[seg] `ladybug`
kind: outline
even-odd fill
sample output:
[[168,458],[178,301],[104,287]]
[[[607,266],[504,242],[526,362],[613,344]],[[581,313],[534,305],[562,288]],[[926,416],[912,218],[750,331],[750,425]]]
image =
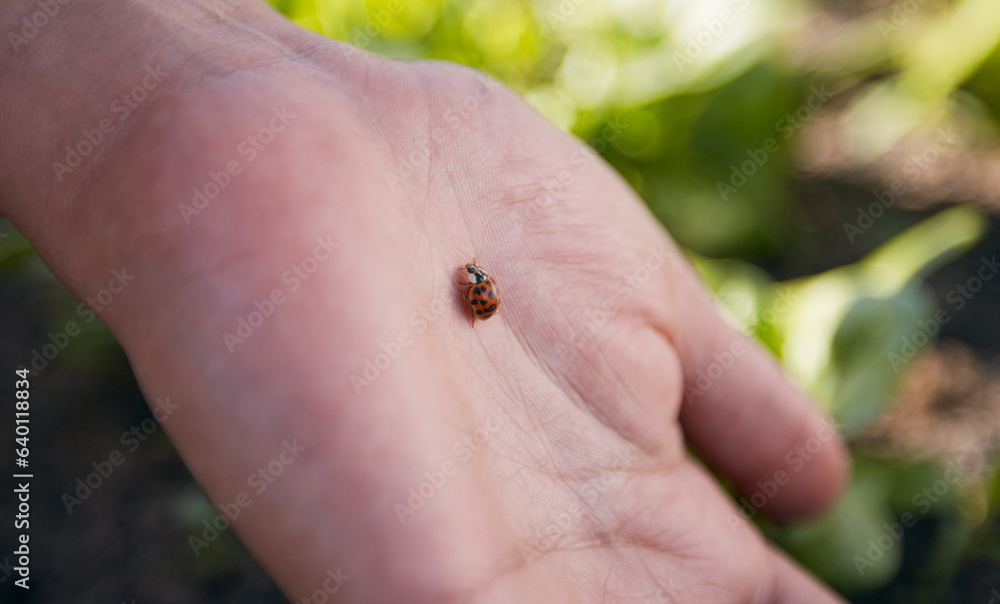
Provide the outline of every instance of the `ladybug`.
[[474,326],[476,320],[487,320],[495,314],[500,302],[500,291],[493,277],[489,276],[484,269],[477,266],[475,257],[472,262],[464,266],[463,271],[467,274],[469,287],[465,294],[465,298],[469,302]]

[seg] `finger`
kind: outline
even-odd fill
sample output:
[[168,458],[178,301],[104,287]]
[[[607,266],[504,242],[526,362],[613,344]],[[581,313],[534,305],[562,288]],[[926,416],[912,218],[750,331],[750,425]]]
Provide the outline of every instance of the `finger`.
[[846,478],[848,462],[846,449],[829,420],[808,398],[789,382],[771,355],[724,322],[700,288],[688,295],[684,305],[689,312],[677,327],[675,342],[682,360],[685,385],[685,395],[680,417],[686,438],[714,468],[732,479],[743,495],[740,504],[746,513],[755,514],[758,510],[776,519],[786,519],[814,513],[829,503],[840,491]]
[[806,602],[813,604],[846,604],[844,600],[786,556],[783,552],[773,550],[773,573],[753,604],[800,604]]
[[644,475],[642,479],[627,482],[618,503],[629,512],[630,521],[617,536],[625,542],[645,544],[650,550],[666,552],[671,555],[648,566],[654,579],[667,593],[656,602],[744,602],[759,604],[843,603],[816,579],[790,561],[785,554],[767,542],[754,523],[743,518],[712,476],[701,464],[692,459],[667,471]]

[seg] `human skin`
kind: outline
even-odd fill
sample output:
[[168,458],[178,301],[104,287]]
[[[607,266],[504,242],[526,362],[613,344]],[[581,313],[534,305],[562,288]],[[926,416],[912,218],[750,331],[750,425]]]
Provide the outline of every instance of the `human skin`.
[[[178,407],[163,426],[201,486],[217,506],[249,501],[232,527],[290,599],[297,602],[322,588],[328,569],[349,576],[333,597],[345,602],[603,602],[796,603],[841,601],[767,542],[684,445],[749,495],[782,470],[789,476],[760,511],[781,521],[817,513],[835,499],[846,478],[848,457],[839,438],[829,438],[823,415],[789,383],[769,356],[723,322],[681,252],[620,177],[578,141],[552,127],[514,94],[470,69],[442,63],[389,61],[301,30],[261,3],[78,0],[66,5],[28,43],[1,53],[0,211],[26,235],[58,278],[81,300],[106,287],[111,271],[124,269],[136,278],[99,314],[124,347],[147,399],[169,396]],[[474,257],[497,280],[504,297],[497,316],[472,328],[458,270]],[[52,167],[107,117],[112,131],[69,173]],[[280,456],[286,441],[304,449],[259,493],[246,481]],[[281,301],[242,343],[226,338],[276,289]],[[22,17],[39,11],[36,1],[9,0],[0,7],[0,32],[20,31]],[[161,79],[124,119],[113,103],[159,67]],[[193,197],[233,161],[240,170],[195,214]],[[796,472],[787,458],[818,437],[822,447]],[[241,142],[273,125],[275,130],[251,160]],[[711,366],[735,345],[739,352],[721,373]],[[699,391],[697,377],[710,371],[719,377]]]

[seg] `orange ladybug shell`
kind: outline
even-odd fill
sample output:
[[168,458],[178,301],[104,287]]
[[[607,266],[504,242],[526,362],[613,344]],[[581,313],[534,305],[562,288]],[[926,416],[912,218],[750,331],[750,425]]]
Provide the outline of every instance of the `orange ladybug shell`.
[[464,266],[464,270],[469,279],[469,286],[464,298],[469,302],[474,325],[475,320],[486,320],[494,316],[500,303],[500,291],[495,280],[476,264],[476,258],[470,263]]

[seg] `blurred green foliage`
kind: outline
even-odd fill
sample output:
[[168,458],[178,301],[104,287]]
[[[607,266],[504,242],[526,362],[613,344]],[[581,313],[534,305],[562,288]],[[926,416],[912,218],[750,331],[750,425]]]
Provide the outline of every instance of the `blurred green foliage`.
[[[611,1],[601,0],[368,1],[274,0],[274,4],[298,23],[326,35],[390,57],[440,59],[462,63],[490,73],[516,90],[555,124],[590,142],[611,117],[627,126],[603,154],[629,180],[680,243],[711,256],[765,257],[786,251],[797,217],[793,204],[793,150],[802,128],[834,93],[862,86],[846,110],[845,145],[862,156],[880,155],[914,129],[968,115],[968,107],[1000,104],[1000,89],[981,73],[1000,40],[1000,10],[994,0],[967,0],[957,3],[909,0],[905,10],[891,5],[846,21],[825,45],[811,44],[811,36],[826,35],[818,16],[823,4],[796,0]],[[957,87],[971,77],[977,78],[981,99]],[[776,150],[746,170],[770,138]],[[719,182],[737,190],[720,194]]]
[[[993,0],[872,2],[785,0],[415,0],[271,0],[299,25],[389,57],[450,60],[488,72],[514,89],[556,125],[590,142],[631,184],[680,243],[686,247],[717,298],[720,310],[736,325],[760,339],[782,360],[791,375],[826,407],[849,438],[864,431],[885,412],[910,361],[934,338],[915,335],[938,308],[924,278],[968,249],[984,235],[986,222],[978,212],[958,206],[896,235],[856,263],[780,284],[748,261],[779,261],[791,250],[804,213],[796,197],[801,139],[817,116],[836,107],[838,145],[861,166],[871,165],[913,134],[959,123],[978,135],[977,144],[995,143],[1000,97],[1000,4]],[[871,589],[894,579],[902,561],[902,546],[893,544],[867,568],[856,560],[914,505],[912,494],[940,479],[943,469],[919,460],[883,460],[859,452],[851,488],[836,509],[818,522],[791,528],[766,527],[772,536],[817,573],[845,592]],[[934,576],[940,592],[975,527],[962,512],[962,501],[996,502],[992,481],[970,495],[954,491],[926,514],[944,521],[935,541]],[[622,134],[601,142],[602,128],[612,121]],[[910,350],[905,341],[924,342]]]
[[[733,323],[762,340],[781,360],[791,375],[828,409],[843,434],[850,439],[864,431],[884,414],[907,367],[934,339],[940,325],[935,323],[935,298],[922,279],[937,266],[963,253],[983,236],[986,224],[980,212],[958,205],[905,230],[859,262],[805,278],[782,283],[771,282],[755,267],[742,261],[721,262],[696,258],[696,265],[717,294],[720,306]],[[814,523],[788,528],[767,527],[770,535],[812,570],[840,589],[850,593],[878,587],[895,577],[901,566],[903,547],[890,528],[900,523],[902,514],[924,519],[912,510],[922,488],[940,480],[943,470],[912,459],[894,466],[855,451],[855,467],[848,493],[829,514]],[[941,533],[972,530],[954,503],[944,498],[944,504],[933,511],[946,519]],[[952,551],[949,560],[956,563],[962,551]],[[957,487],[949,484],[952,497]]]

